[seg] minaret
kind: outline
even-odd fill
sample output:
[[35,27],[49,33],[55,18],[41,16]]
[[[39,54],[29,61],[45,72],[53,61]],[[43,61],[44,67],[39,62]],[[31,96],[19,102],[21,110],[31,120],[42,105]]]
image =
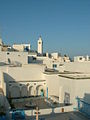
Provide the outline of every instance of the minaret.
[[38,42],[38,52],[39,54],[43,54],[43,42],[41,37],[40,35]]

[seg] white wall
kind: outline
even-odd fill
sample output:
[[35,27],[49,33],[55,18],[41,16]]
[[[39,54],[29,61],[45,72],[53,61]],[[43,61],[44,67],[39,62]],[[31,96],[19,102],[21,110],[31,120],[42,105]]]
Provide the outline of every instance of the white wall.
[[59,94],[60,98],[59,98],[61,103],[65,102],[64,101],[64,99],[65,93],[69,93],[70,95],[70,103],[74,103],[75,101],[74,102],[75,98],[75,90],[77,89],[76,86],[75,80],[70,79],[62,77],[60,77],[60,88],[62,88],[58,90],[62,90],[58,92],[60,92],[60,96]]
[[[26,87],[28,82],[29,84],[29,85],[27,89],[28,92],[28,88],[31,86],[33,86],[36,91],[36,87],[41,85],[41,87],[42,85],[45,91],[46,87],[46,82],[43,75],[44,67],[43,65],[31,64],[28,65],[24,65],[21,67],[10,67],[8,66],[4,67],[6,66],[2,67],[4,66],[1,67],[1,71],[4,72],[4,79],[6,83],[7,87],[6,85],[7,93],[7,97],[9,94],[9,89],[11,85],[18,87],[19,88],[16,88],[21,90],[21,88],[24,84]],[[11,84],[9,87],[9,83]],[[22,86],[19,85],[21,84]]]
[[43,64],[44,64],[48,67],[46,68],[50,68],[53,69],[53,64],[56,64],[57,66],[58,67],[54,68],[55,69],[59,71],[59,72],[63,72],[65,68],[64,67],[64,62],[63,62],[61,57],[60,56],[58,60],[53,60],[55,59],[46,57],[46,59],[43,59]]
[[24,51],[24,45],[20,44],[14,44],[13,47],[14,49],[20,51]]
[[[45,78],[47,82],[48,92],[49,96],[54,95],[54,96],[58,96],[59,97],[59,101],[60,103],[64,103],[65,96],[65,92],[66,93],[70,94],[70,103],[75,104],[76,104],[76,98],[77,96],[83,98],[85,97],[85,94],[89,94],[90,93],[90,89],[89,85],[90,81],[89,79],[73,79],[62,77],[59,76],[55,74],[53,75],[46,75],[45,73]],[[90,96],[88,95],[89,97],[84,99],[88,100],[86,101],[89,101],[90,100]]]
[[59,57],[59,53],[51,53],[51,55],[54,59],[58,59]]
[[75,56],[74,58],[74,62],[84,62],[85,60],[84,56]]
[[90,81],[89,79],[78,79],[74,80],[76,79],[72,79],[61,77],[60,78],[60,87],[62,87],[62,90],[61,95],[62,93],[61,98],[61,102],[65,101],[64,100],[64,94],[65,92],[70,93],[70,102],[74,104],[76,103],[76,98],[77,96],[81,98],[84,98],[85,93],[90,93],[90,89],[89,85]]
[[13,47],[14,49],[20,51],[24,51],[26,47],[27,47],[30,52],[30,44],[14,44]]
[[4,78],[3,73],[4,72],[0,71],[0,87],[3,91],[5,96],[6,96],[6,83],[4,82]]
[[[81,80],[76,80],[76,96],[80,97],[81,98],[85,98],[85,101],[89,103],[90,105],[90,79],[85,79]],[[86,97],[86,95],[87,95],[87,96]]]
[[0,55],[0,62],[5,62],[5,64],[7,60],[6,59],[6,52],[2,52],[1,50]]
[[11,77],[17,81],[26,81],[30,80],[28,81],[33,80],[42,80],[43,78],[43,74],[44,66],[42,65],[32,64],[28,64],[30,65],[24,65],[21,67],[8,67],[8,74],[11,76],[13,76]]
[[3,62],[8,63],[8,59],[10,59],[11,63],[14,63],[15,61],[20,63],[23,64],[27,64],[28,62],[28,53],[26,52],[10,52],[6,51],[8,52],[0,52],[0,62]]
[[3,78],[3,74],[1,70],[0,73],[0,88],[3,88],[4,83]]
[[58,76],[59,75],[49,75],[45,74],[45,78],[47,82],[48,92],[48,94],[49,96],[54,95],[59,97],[59,92],[60,80]]
[[72,62],[68,63],[64,63],[65,70],[68,71],[75,72],[79,72],[90,73],[90,62]]

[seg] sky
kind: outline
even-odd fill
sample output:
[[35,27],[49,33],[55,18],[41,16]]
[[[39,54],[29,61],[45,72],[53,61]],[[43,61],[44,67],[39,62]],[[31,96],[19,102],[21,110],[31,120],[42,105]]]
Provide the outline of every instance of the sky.
[[30,43],[33,49],[37,50],[37,41],[40,35],[42,36],[44,47],[44,52],[59,52],[63,55],[66,54],[70,56],[83,55],[90,55],[90,0],[0,0],[0,33],[2,37],[4,43],[12,45],[14,43]]

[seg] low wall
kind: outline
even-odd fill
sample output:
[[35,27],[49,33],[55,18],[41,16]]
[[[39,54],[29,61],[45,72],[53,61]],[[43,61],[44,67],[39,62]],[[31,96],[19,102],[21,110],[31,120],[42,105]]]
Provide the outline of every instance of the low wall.
[[[64,106],[66,107],[61,107],[53,108],[45,109],[41,109],[39,110],[40,114],[40,115],[44,115],[56,113],[68,112],[73,111],[74,106]],[[25,110],[26,117],[27,116],[35,116],[35,114],[36,110]]]

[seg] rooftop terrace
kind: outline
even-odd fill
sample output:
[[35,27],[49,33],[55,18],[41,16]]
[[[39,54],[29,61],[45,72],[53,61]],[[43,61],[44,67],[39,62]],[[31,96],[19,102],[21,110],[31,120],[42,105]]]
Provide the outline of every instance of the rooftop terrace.
[[72,73],[74,74],[59,74],[60,78],[61,77],[72,79],[79,79],[77,80],[84,79],[90,79],[90,74],[82,74],[84,73],[80,74]]

